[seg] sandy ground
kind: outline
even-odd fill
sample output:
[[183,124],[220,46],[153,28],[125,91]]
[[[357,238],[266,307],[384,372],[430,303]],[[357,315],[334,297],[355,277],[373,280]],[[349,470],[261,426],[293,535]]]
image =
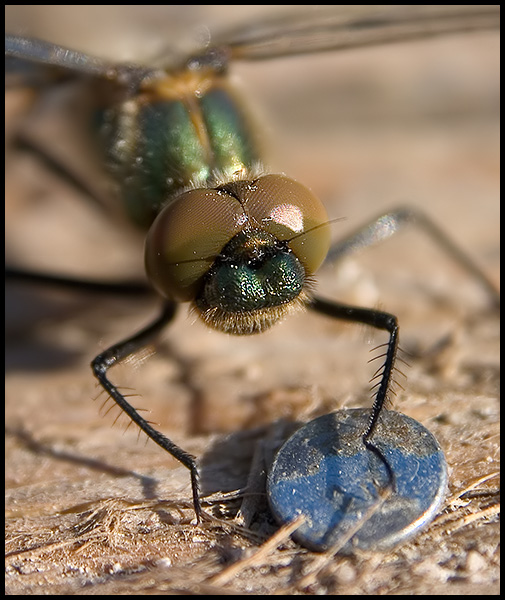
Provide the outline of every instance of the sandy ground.
[[[392,240],[321,271],[317,289],[327,297],[391,311],[400,319],[403,348],[413,354],[394,407],[419,420],[433,432],[445,451],[450,470],[449,498],[431,526],[414,540],[387,554],[365,553],[350,557],[319,556],[300,548],[281,532],[270,546],[264,544],[277,530],[260,496],[249,497],[237,515],[239,502],[222,496],[258,480],[258,465],[265,463],[293,425],[344,406],[369,406],[370,350],[385,340],[378,333],[311,314],[294,317],[265,334],[251,338],[233,338],[209,331],[183,308],[152,354],[114,368],[113,381],[139,395],[131,401],[146,410],[161,431],[200,459],[204,492],[215,501],[205,509],[214,519],[195,527],[191,507],[188,471],[143,437],[98,393],[88,364],[103,349],[144,325],[157,313],[157,301],[72,294],[8,284],[6,300],[6,521],[8,594],[369,594],[432,594],[499,594],[497,498],[499,465],[499,319],[482,290],[421,233],[409,230]],[[274,165],[312,188],[325,201],[331,218],[346,217],[332,226],[335,240],[382,212],[406,203],[423,209],[499,284],[498,35],[482,33],[411,44],[237,66],[233,72],[265,121]],[[22,126],[32,97],[20,89],[7,93],[6,230],[8,260],[34,269],[107,278],[142,275],[142,242],[120,227],[32,156],[9,146],[11,136]],[[49,39],[72,45],[68,6],[56,20],[45,8],[30,17],[22,32],[34,34],[35,23],[48,22]],[[80,169],[79,158],[66,151],[66,140],[42,118],[42,137]],[[202,7],[201,23],[221,18],[220,7]],[[113,18],[105,11],[95,41],[104,45],[103,27],[113,29]],[[23,17],[7,11],[18,31]],[[169,13],[162,19],[190,18]]]

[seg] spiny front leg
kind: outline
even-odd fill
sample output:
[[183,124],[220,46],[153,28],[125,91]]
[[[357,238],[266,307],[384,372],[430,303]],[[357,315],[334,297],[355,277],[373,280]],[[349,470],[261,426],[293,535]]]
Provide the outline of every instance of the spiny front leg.
[[133,354],[146,345],[172,320],[175,314],[176,304],[172,302],[166,302],[159,317],[139,332],[111,347],[99,355],[92,361],[91,366],[94,374],[101,386],[116,403],[144,433],[162,448],[188,468],[190,472],[194,507],[197,519],[201,520],[202,512],[199,497],[199,475],[195,458],[154,428],[137,411],[126,399],[108,377],[108,370],[126,357]]
[[318,312],[334,318],[368,325],[389,332],[389,338],[383,366],[379,371],[380,380],[374,400],[368,425],[363,435],[363,442],[365,446],[379,457],[386,467],[391,485],[394,490],[395,484],[394,475],[388,462],[381,452],[371,441],[379,418],[384,406],[387,402],[393,380],[393,375],[399,342],[399,327],[397,318],[392,314],[376,310],[342,304],[334,301],[330,301],[315,297],[310,301],[309,307]]

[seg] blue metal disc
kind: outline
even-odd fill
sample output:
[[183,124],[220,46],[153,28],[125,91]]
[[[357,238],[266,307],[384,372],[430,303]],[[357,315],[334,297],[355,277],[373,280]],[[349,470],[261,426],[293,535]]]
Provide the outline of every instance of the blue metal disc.
[[[370,418],[370,409],[347,409],[323,416],[308,423],[287,440],[278,453],[268,476],[267,492],[271,509],[280,524],[287,523],[304,514],[305,520],[292,537],[299,543],[312,550],[323,551],[342,545],[342,552],[352,552],[353,548],[365,550],[387,550],[406,540],[432,520],[445,497],[447,485],[447,467],[443,452],[434,436],[420,423],[401,413],[384,410],[373,435],[370,440],[378,452],[368,449],[362,440]],[[392,487],[390,473],[384,459],[393,473],[394,483]]]

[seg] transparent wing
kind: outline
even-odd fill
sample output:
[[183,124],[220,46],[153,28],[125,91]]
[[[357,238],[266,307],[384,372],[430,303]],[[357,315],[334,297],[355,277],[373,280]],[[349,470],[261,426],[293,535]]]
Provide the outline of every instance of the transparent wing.
[[87,54],[41,40],[9,35],[5,35],[6,83],[9,86],[15,77],[21,77],[32,85],[38,85],[51,80],[56,80],[77,74],[120,81],[130,84],[135,81],[140,80],[155,73],[155,71],[137,65],[125,64],[117,64],[100,59]]
[[5,35],[5,56],[9,58],[58,67],[66,69],[77,70],[82,73],[94,76],[106,76],[112,67],[109,63],[82,53],[40,40],[15,36]]
[[[355,48],[372,45],[404,41],[445,34],[499,28],[500,20],[500,5],[365,5],[351,6],[319,5],[312,7],[305,5],[301,8],[282,12],[277,15],[261,15],[245,24],[222,30],[211,37],[212,45],[226,48],[228,58],[232,60],[264,60],[277,57]],[[5,41],[6,70],[9,84],[15,74],[29,80],[32,85],[68,76],[73,73],[131,83],[149,77],[155,77],[159,71],[135,65],[109,62],[81,52],[36,39],[7,35]],[[39,67],[37,72],[34,65]]]
[[445,34],[499,28],[500,22],[500,5],[376,5],[360,5],[356,6],[324,6],[304,7],[298,11],[260,18],[245,25],[222,32],[213,39],[213,44],[226,46],[230,49],[232,59],[243,60],[263,60],[277,57],[353,48],[372,45],[411,40]]

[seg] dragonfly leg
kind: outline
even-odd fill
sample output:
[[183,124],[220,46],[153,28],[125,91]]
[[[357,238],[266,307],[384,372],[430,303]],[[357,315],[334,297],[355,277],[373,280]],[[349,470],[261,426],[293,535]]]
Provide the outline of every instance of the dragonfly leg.
[[[330,248],[326,262],[336,261],[349,254],[387,239],[396,233],[412,225],[421,229],[466,272],[483,288],[494,306],[499,306],[499,293],[493,284],[476,264],[455,244],[446,235],[436,224],[419,209],[404,207],[389,212],[379,216],[334,245]],[[372,408],[369,422],[363,436],[365,446],[379,456],[386,467],[394,488],[394,476],[388,462],[377,447],[371,441],[382,410],[387,402],[391,387],[399,341],[399,331],[398,320],[394,315],[374,309],[352,306],[315,297],[308,304],[309,308],[333,318],[365,324],[390,333],[383,366],[378,372],[379,381]]]
[[109,282],[105,281],[91,279],[79,278],[48,273],[41,273],[15,267],[5,267],[5,279],[10,282],[57,287],[67,290],[89,292],[110,295],[128,295],[153,296],[153,289],[148,285],[146,281],[136,281],[130,280]]
[[326,262],[336,261],[347,255],[385,240],[409,226],[413,226],[423,231],[474,280],[479,284],[488,296],[493,306],[498,307],[500,303],[499,293],[493,282],[489,279],[479,266],[440,229],[427,215],[417,208],[411,207],[403,207],[391,211],[377,217],[332,246],[327,255]]
[[92,361],[91,366],[95,376],[102,387],[116,403],[145,434],[190,470],[194,509],[199,522],[202,514],[199,496],[199,475],[195,458],[152,427],[150,423],[140,416],[136,410],[132,407],[114,384],[108,379],[108,370],[126,357],[131,355],[151,341],[161,330],[166,325],[171,321],[175,313],[176,303],[166,302],[160,315],[151,323],[139,332],[128,338],[114,345],[99,355]]
[[392,314],[373,309],[358,307],[314,297],[308,305],[310,309],[330,317],[368,325],[378,329],[388,331],[389,337],[384,364],[381,370],[381,377],[375,395],[369,422],[363,436],[363,442],[367,448],[377,454],[387,468],[389,480],[394,488],[394,475],[387,460],[379,449],[371,441],[374,432],[383,407],[387,403],[392,380],[399,340],[399,327],[397,318]]

